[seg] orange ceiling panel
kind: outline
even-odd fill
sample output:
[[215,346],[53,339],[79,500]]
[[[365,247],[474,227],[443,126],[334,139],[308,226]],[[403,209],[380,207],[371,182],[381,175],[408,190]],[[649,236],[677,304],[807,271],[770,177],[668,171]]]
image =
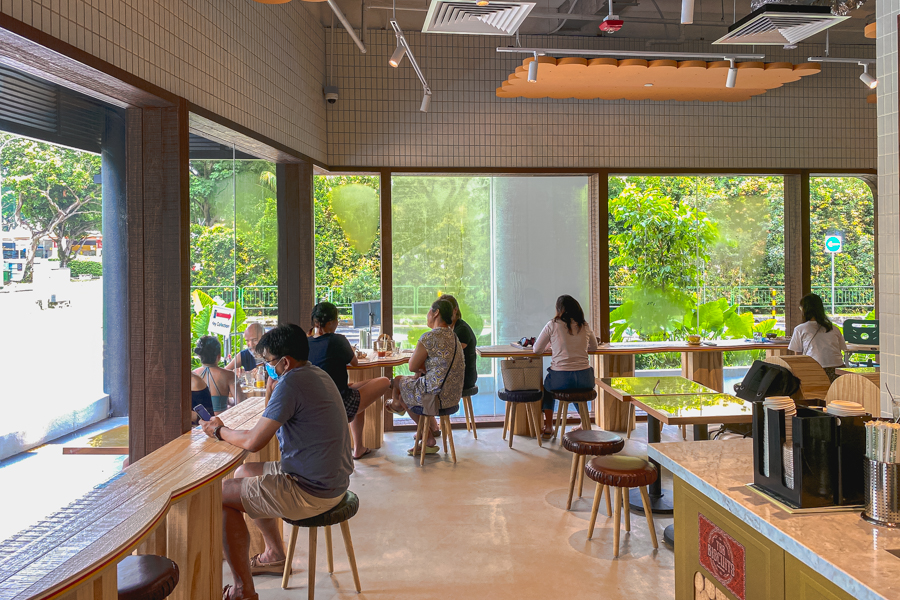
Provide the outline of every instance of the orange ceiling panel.
[[741,102],[806,76],[820,73],[821,67],[817,62],[804,64],[747,62],[737,63],[738,72],[735,88],[725,88],[729,61],[706,62],[701,60],[686,61],[600,58],[589,59],[578,57],[555,58],[540,55],[537,82],[527,82],[528,66],[535,58],[529,56],[496,91],[497,96],[503,98],[531,98],[629,100],[653,100]]

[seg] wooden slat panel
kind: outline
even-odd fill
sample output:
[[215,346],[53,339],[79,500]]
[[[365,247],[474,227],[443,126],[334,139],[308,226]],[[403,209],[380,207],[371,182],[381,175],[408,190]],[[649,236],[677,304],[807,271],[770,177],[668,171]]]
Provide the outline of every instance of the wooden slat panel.
[[300,218],[300,164],[278,164],[276,168],[277,174],[278,282],[278,315],[280,323],[302,323],[301,314],[301,290],[299,266],[301,237],[297,233],[301,231]]
[[298,228],[295,234],[299,239],[299,251],[297,267],[300,271],[299,276],[300,301],[299,306],[300,314],[298,324],[307,330],[315,299],[315,243],[314,234],[315,226],[314,203],[314,172],[312,163],[304,162],[299,164],[299,217]]
[[798,174],[785,175],[784,180],[784,214],[785,274],[785,313],[787,334],[790,335],[795,327],[803,322],[799,306],[800,299],[811,290],[809,200],[809,172]]
[[[380,202],[381,252],[380,256],[381,266],[381,332],[393,336],[393,301],[392,286],[393,282],[392,269],[392,191],[391,172],[383,169],[380,180]],[[387,414],[386,418],[393,417]]]
[[[127,244],[130,250],[128,254],[128,298],[129,390],[129,418],[132,423],[144,423],[146,414],[144,402],[145,356],[143,307],[145,298],[143,285],[144,277],[144,264],[143,173],[143,122],[142,109],[128,109],[127,114],[126,151],[127,161],[126,173],[127,215]],[[137,426],[130,430],[129,445],[130,461],[136,461],[146,454],[146,435],[144,426]]]

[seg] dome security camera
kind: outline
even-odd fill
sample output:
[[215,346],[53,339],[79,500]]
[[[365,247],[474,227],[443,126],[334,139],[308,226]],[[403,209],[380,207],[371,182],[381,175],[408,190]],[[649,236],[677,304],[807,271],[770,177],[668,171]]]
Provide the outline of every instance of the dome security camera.
[[326,100],[329,104],[335,104],[337,101],[339,96],[338,93],[338,86],[326,86],[324,89],[324,96]]

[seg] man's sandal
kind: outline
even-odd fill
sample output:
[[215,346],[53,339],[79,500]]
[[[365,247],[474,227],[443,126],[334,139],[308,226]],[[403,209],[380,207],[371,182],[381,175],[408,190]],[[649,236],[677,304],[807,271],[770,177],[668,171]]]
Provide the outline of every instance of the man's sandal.
[[[425,455],[436,454],[439,452],[439,446],[435,445],[436,446],[425,446]],[[419,448],[412,448],[408,450],[408,455],[415,456],[419,454]]]
[[285,565],[285,560],[276,561],[267,563],[261,561],[259,553],[250,559],[251,575],[270,574],[283,574]]
[[257,592],[249,596],[245,596],[241,598],[229,598],[228,593],[229,589],[233,586],[229,584],[224,587],[223,592],[223,600],[258,600],[259,598]]

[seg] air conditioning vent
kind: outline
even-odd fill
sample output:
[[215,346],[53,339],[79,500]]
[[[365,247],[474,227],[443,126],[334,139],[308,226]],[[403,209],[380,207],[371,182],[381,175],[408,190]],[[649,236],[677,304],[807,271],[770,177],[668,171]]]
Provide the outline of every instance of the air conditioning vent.
[[422,31],[428,33],[483,35],[513,35],[536,4],[531,2],[491,2],[485,6],[478,6],[475,0],[434,0],[430,5]]
[[829,7],[785,4],[766,4],[730,27],[728,33],[712,44],[769,45],[778,45],[795,44],[850,17],[833,15]]

